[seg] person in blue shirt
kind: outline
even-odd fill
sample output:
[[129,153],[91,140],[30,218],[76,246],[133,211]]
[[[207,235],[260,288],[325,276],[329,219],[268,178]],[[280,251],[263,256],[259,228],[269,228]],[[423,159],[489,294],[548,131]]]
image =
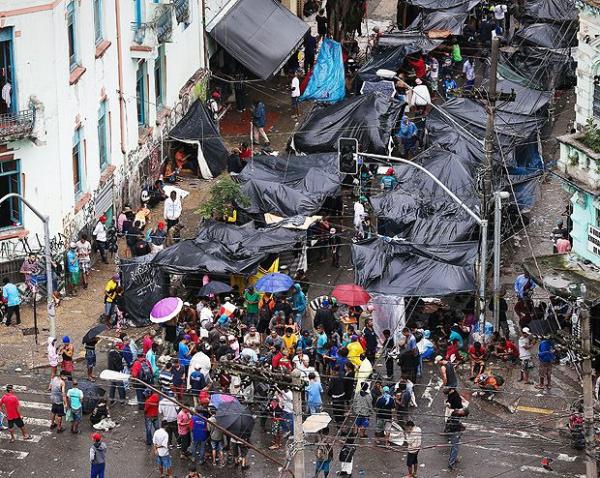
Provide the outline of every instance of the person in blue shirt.
[[540,363],[539,370],[539,382],[535,387],[543,390],[545,386],[550,391],[551,385],[551,380],[552,366],[555,359],[554,346],[553,342],[549,337],[545,337],[539,344],[538,357]]
[[206,379],[204,375],[201,371],[201,366],[197,364],[194,370],[190,376],[190,387],[193,399],[194,405],[198,407],[199,399],[199,395],[200,391],[206,387]]
[[209,435],[207,421],[208,416],[205,409],[201,407],[196,407],[196,413],[192,417],[192,445],[189,451],[190,451],[192,462],[192,471],[195,470],[197,465],[203,465],[204,463],[206,445]]
[[264,129],[266,125],[266,109],[265,105],[262,101],[258,100],[254,103],[253,115],[252,118],[254,144],[259,146],[260,142],[261,135],[265,142],[264,146],[269,146],[270,144],[269,140],[266,134]]
[[449,90],[456,90],[458,87],[456,82],[452,77],[450,74],[446,74],[444,79],[443,82],[443,88],[445,99],[449,99],[451,96],[451,91]]
[[299,327],[302,328],[302,319],[304,314],[307,307],[307,300],[305,295],[301,288],[300,284],[296,283],[293,287],[294,291],[291,300],[292,310],[294,314],[294,318]]
[[320,372],[324,371],[325,364],[324,361],[324,357],[327,353],[328,338],[322,326],[317,326],[316,349],[316,358],[315,367],[319,373]]
[[69,274],[68,289],[72,294],[76,294],[80,279],[80,273],[79,260],[76,248],[76,243],[71,241],[69,250],[66,255],[67,263],[67,270]]
[[402,144],[403,154],[405,158],[409,159],[412,154],[416,148],[418,136],[418,130],[416,125],[405,115],[403,115],[401,121],[399,129],[396,135]]
[[316,374],[313,372],[308,373],[309,383],[305,389],[306,395],[307,406],[310,414],[314,414],[320,412],[322,408],[322,397],[323,389],[321,384],[316,378]]
[[192,354],[189,344],[191,339],[190,335],[185,335],[179,344],[178,349],[178,355],[179,363],[186,368],[186,374],[187,374]]
[[528,272],[525,271],[516,278],[514,285],[514,289],[518,297],[522,299],[528,298],[531,293],[536,287]]
[[19,291],[15,284],[11,283],[9,277],[4,277],[3,280],[2,294],[7,304],[7,312],[2,322],[5,326],[10,326],[11,322],[12,316],[15,315],[17,325],[21,323],[20,312],[20,307],[21,299]]
[[386,172],[386,174],[380,179],[381,189],[386,191],[390,191],[394,189],[398,182],[394,174],[394,169],[390,167]]

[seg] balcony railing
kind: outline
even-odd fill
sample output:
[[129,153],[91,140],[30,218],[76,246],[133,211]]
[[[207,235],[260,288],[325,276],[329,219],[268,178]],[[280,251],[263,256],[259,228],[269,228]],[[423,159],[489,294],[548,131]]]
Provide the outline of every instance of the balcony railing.
[[189,0],[174,0],[175,14],[177,23],[188,23],[190,19],[190,15]]
[[23,110],[14,113],[0,114],[0,142],[22,139],[30,136],[33,130],[35,119],[35,112],[33,109]]

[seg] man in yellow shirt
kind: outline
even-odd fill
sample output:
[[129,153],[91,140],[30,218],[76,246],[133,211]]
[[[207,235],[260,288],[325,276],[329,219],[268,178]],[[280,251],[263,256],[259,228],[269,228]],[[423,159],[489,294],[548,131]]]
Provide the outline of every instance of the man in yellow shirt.
[[297,335],[293,333],[293,329],[289,327],[285,329],[285,333],[282,339],[285,348],[290,356],[293,356],[295,352],[298,339]]
[[119,293],[119,284],[120,276],[116,273],[107,283],[105,288],[104,295],[104,316],[106,325],[109,327],[112,325],[111,322],[114,311],[114,305]]
[[357,335],[351,335],[351,342],[347,345],[348,353],[348,359],[355,367],[359,367],[361,363],[360,355],[364,354],[364,350],[361,344],[359,343]]

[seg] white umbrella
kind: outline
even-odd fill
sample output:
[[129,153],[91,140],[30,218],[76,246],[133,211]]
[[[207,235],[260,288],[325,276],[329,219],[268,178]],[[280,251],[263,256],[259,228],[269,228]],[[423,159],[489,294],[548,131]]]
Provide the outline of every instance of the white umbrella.
[[208,375],[211,368],[211,363],[210,359],[207,355],[202,352],[196,352],[192,357],[190,361],[189,369],[190,371],[187,378],[187,388],[190,389],[190,376],[192,372],[197,368],[195,367],[200,367],[200,371],[208,378]]
[[100,373],[99,377],[101,380],[112,381],[122,381],[127,380],[131,377],[129,376],[131,375],[120,372],[106,369]]
[[307,417],[303,424],[303,429],[304,433],[316,433],[321,430],[327,427],[330,422],[331,422],[331,418],[329,414],[325,412],[313,414]]

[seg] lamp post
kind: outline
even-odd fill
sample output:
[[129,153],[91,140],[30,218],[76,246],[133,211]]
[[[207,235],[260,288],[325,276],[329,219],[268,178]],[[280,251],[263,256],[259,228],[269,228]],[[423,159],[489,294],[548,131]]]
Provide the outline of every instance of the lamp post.
[[0,205],[10,198],[16,198],[23,203],[43,222],[44,236],[44,253],[46,265],[47,310],[48,316],[50,336],[55,337],[56,335],[56,325],[55,308],[53,294],[52,267],[52,259],[50,247],[49,216],[44,215],[28,202],[24,197],[17,193],[10,193],[0,198]]

